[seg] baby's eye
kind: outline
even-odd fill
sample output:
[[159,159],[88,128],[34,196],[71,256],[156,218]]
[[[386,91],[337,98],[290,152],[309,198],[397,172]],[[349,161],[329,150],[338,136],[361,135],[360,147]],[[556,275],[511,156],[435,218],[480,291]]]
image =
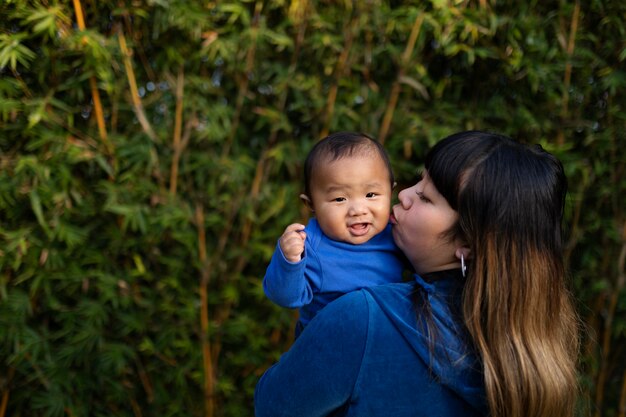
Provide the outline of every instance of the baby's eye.
[[335,197],[337,198],[333,198],[332,201],[337,202],[341,202],[345,201],[345,198],[343,197]]
[[376,196],[377,194],[373,192],[370,192],[366,194],[366,198],[372,198]]

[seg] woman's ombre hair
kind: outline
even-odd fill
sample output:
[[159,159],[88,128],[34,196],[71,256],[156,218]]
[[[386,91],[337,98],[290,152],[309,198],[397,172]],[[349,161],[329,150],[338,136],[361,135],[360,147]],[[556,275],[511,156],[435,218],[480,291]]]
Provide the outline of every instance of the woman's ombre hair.
[[469,131],[451,135],[435,145],[426,157],[425,168],[434,185],[458,214],[458,222],[449,232],[451,238],[457,238],[466,243],[470,250],[462,307],[464,320],[475,347],[482,360],[487,397],[491,417],[572,417],[577,393],[578,321],[566,282],[563,260],[562,221],[567,182],[560,161],[539,146],[528,146],[501,135],[477,131]]

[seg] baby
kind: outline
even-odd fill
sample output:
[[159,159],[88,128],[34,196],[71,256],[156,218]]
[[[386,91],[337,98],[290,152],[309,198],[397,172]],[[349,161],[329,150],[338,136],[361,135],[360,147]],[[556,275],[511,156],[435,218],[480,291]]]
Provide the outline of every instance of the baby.
[[343,294],[365,287],[401,281],[405,264],[404,257],[393,241],[389,220],[391,197],[394,179],[389,159],[381,144],[366,135],[348,132],[339,132],[330,135],[316,144],[310,152],[305,162],[305,192],[300,197],[314,215],[306,227],[297,223],[287,226],[279,241],[266,272],[263,282],[265,292],[269,299],[282,307],[299,308],[300,317],[296,329],[296,337],[320,309]]

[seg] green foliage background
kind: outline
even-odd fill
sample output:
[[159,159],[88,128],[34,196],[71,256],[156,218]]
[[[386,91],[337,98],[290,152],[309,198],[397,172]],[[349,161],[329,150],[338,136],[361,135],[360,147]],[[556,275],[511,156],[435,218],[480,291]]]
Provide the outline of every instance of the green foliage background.
[[0,12],[0,416],[252,416],[252,395],[257,378],[290,345],[294,313],[273,306],[262,294],[261,279],[277,239],[286,224],[306,217],[298,201],[303,158],[314,142],[331,130],[358,130],[380,137],[390,154],[401,186],[412,183],[426,149],[447,134],[470,128],[494,130],[550,149],[563,160],[570,180],[567,260],[586,336],[581,349],[581,415],[624,416],[626,412],[626,270],[626,150],[626,2],[606,0],[355,1],[267,0],[231,1],[165,0],[2,0]]

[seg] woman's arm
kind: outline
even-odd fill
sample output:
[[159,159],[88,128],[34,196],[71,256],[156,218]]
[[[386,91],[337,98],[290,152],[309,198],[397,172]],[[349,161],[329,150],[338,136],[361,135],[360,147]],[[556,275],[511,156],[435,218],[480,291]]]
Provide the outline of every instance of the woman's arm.
[[369,318],[367,302],[364,293],[358,291],[346,295],[326,306],[308,325],[287,353],[282,355],[279,362],[267,370],[256,386],[255,397],[255,409],[257,417],[285,417],[289,416],[300,417],[326,416],[333,411],[348,405],[354,390],[367,340]]

